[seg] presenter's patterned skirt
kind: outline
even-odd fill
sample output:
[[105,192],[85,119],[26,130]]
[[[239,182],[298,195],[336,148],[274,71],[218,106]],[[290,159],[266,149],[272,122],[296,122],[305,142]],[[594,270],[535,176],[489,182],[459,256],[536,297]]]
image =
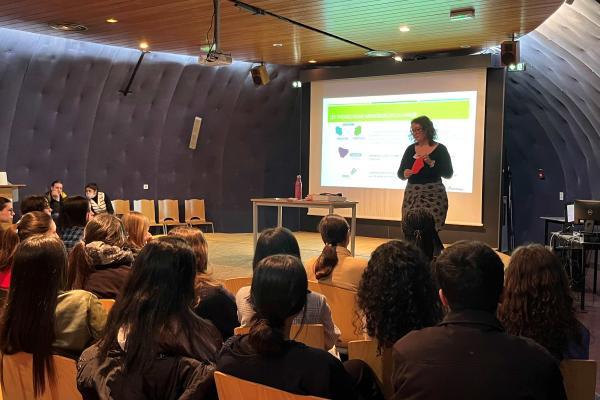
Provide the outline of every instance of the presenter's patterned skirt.
[[402,215],[404,219],[408,212],[412,210],[424,208],[430,211],[434,218],[437,230],[440,230],[445,223],[448,207],[448,200],[446,190],[442,182],[437,183],[415,184],[408,183],[404,193],[404,198],[402,206]]

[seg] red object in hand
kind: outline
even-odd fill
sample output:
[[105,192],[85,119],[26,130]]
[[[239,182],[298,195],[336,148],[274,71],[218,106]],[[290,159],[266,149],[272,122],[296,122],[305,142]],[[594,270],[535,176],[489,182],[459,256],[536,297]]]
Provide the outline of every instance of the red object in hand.
[[411,169],[413,173],[413,174],[417,174],[421,171],[420,170],[424,168],[425,163],[423,158],[416,158]]

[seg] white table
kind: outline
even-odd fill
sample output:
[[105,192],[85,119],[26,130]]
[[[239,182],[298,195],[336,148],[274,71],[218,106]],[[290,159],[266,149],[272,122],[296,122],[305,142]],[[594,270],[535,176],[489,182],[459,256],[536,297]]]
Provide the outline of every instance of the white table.
[[328,209],[329,214],[332,214],[336,208],[350,208],[352,212],[350,236],[351,246],[350,250],[352,255],[355,255],[356,214],[356,205],[359,203],[355,201],[318,201],[300,200],[284,198],[258,198],[251,200],[253,207],[253,243],[255,248],[258,237],[258,207],[262,206],[271,207],[277,207],[277,226],[282,228],[282,213],[283,207],[304,208],[324,208]]

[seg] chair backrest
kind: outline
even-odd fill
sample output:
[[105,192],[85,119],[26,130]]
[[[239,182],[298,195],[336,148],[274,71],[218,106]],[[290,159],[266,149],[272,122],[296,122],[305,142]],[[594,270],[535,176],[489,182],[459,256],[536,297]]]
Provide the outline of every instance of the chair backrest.
[[154,201],[146,199],[140,200],[134,200],[134,211],[138,211],[146,216],[151,224],[156,224],[156,217]]
[[113,299],[99,299],[100,302],[104,310],[108,313],[109,313],[115,303],[115,300]]
[[383,349],[382,354],[379,355],[377,350],[378,342],[373,339],[348,341],[348,360],[357,359],[364,361],[371,369],[375,375],[385,398],[390,398],[393,393],[392,376],[393,361],[391,348],[387,348]]
[[[9,399],[34,399],[33,380],[32,354],[20,352],[12,355],[2,355],[2,372],[4,384],[2,386],[2,390],[4,398]],[[46,386],[45,391],[42,396],[35,399],[42,400],[81,399],[82,398],[76,386],[76,364],[75,360],[55,355],[53,357],[56,379],[53,385],[46,380]]]
[[325,400],[314,396],[306,396],[294,394],[270,387],[238,378],[216,371],[214,374],[219,400],[254,400],[258,399],[263,400]]
[[[307,324],[303,325],[292,325],[290,332],[290,338],[295,340],[295,341],[303,343],[308,346],[325,350],[325,341],[324,328],[322,324]],[[234,334],[237,335],[248,334],[250,327],[248,326],[242,326],[234,328]]]
[[231,278],[223,280],[223,286],[231,293],[235,296],[241,287],[250,286],[252,281],[252,277],[237,277],[235,278]]
[[173,221],[178,222],[180,221],[179,217],[179,213],[178,200],[170,199],[163,200],[158,200],[158,212],[159,216],[158,222],[163,223],[166,221]]
[[119,215],[124,215],[130,213],[131,209],[130,208],[130,204],[129,200],[126,200],[118,199],[116,200],[112,200],[112,204],[114,212],[114,214]]
[[205,210],[205,203],[203,199],[190,199],[185,201],[185,221],[189,222],[194,219],[202,221],[206,221]]
[[597,362],[594,360],[563,360],[560,364],[560,369],[563,377],[563,381],[568,400],[593,400],[595,397]]
[[361,340],[365,338],[365,334],[357,333],[357,329],[354,324],[357,313],[356,314],[357,307],[356,302],[357,296],[355,291],[315,281],[309,281],[308,284],[310,290],[324,295],[331,310],[333,320],[336,325],[341,331],[340,340],[343,345],[353,340]]

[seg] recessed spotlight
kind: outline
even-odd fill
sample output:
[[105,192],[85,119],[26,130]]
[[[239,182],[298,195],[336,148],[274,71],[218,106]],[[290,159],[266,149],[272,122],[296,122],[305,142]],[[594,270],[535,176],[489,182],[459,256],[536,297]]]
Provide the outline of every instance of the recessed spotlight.
[[281,43],[273,43],[273,45],[271,46],[276,47],[283,47],[283,44]]
[[471,45],[465,44],[459,46],[464,49],[468,49],[471,48]]
[[456,21],[473,19],[475,16],[475,9],[472,7],[465,7],[467,8],[454,9],[450,11],[450,20],[452,21]]
[[409,32],[410,30],[411,29],[407,26],[400,26],[399,29],[400,32]]
[[75,32],[86,31],[88,28],[84,25],[72,22],[52,22],[48,24],[51,28],[56,30],[68,32]]
[[117,23],[120,21],[117,19],[113,18],[109,18],[105,20],[107,21],[105,22],[113,24],[115,23]]
[[139,48],[142,50],[147,50],[149,48],[149,44],[146,42],[140,42],[139,44]]
[[318,62],[317,61],[312,59],[307,61],[309,62],[308,63],[314,64]]
[[399,55],[398,55],[394,57],[394,60],[397,62],[402,62],[403,60],[403,58]]

